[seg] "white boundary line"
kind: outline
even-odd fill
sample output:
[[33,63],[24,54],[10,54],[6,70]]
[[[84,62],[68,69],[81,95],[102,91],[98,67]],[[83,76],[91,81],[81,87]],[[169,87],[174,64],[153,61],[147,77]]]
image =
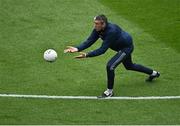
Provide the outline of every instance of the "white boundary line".
[[[40,95],[29,95],[13,94],[0,94],[0,97],[6,97],[21,98],[33,98],[38,99],[36,98],[43,99],[101,99],[96,97],[97,96],[56,96]],[[124,96],[120,97],[115,97],[105,98],[103,99],[114,100],[150,100],[165,99],[180,99],[180,96],[135,96],[137,97],[133,96],[135,97],[127,96]]]

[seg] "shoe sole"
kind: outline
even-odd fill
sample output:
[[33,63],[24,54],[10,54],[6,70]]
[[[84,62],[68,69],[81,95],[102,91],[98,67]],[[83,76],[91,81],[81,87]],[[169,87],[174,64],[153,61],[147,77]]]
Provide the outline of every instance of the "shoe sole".
[[98,99],[100,99],[112,97],[114,96],[114,92],[112,95],[106,97],[102,96],[97,96]]

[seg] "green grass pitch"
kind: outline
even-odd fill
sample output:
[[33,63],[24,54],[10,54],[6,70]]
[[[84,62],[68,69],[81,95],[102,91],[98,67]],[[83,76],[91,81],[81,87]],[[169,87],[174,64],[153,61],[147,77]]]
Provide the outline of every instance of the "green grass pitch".
[[[106,87],[106,73],[105,69],[107,61],[116,53],[109,50],[102,56],[80,60],[72,59],[76,54],[63,54],[64,48],[68,45],[76,45],[86,39],[93,27],[93,16],[103,13],[108,17],[110,21],[119,25],[133,36],[135,47],[133,54],[134,62],[145,65],[160,71],[162,76],[156,81],[149,83],[144,82],[146,75],[139,73],[127,71],[120,65],[116,71],[115,87],[114,89],[116,96],[167,96],[180,95],[180,36],[180,0],[0,0],[0,94],[4,94],[8,93],[15,94],[55,95],[76,96],[96,96],[101,94]],[[0,97],[0,124],[180,124],[180,99],[172,100],[90,100],[70,100],[34,99],[10,98]],[[52,63],[45,62],[43,59],[43,52],[49,48],[54,48],[58,53],[58,58],[56,62]],[[85,50],[86,52],[97,48],[101,43],[100,39],[89,49]]]

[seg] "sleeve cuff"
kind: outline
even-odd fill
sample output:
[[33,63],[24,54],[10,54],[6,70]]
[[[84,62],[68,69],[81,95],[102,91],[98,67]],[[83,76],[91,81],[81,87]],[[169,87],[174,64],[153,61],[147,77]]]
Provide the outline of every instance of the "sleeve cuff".
[[81,51],[79,47],[77,45],[76,47],[78,50],[78,52]]
[[90,53],[92,52],[88,52],[86,55],[86,57],[91,57]]

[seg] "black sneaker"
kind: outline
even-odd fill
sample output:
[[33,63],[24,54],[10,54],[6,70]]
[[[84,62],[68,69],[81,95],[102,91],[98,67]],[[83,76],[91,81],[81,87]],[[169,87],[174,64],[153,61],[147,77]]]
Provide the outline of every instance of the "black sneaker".
[[160,76],[160,72],[157,72],[156,75],[150,75],[146,80],[147,82],[151,82],[154,78],[158,78]]
[[98,98],[105,98],[114,96],[114,95],[113,91],[112,93],[110,93],[106,90],[107,91],[103,92],[101,96],[98,96]]

